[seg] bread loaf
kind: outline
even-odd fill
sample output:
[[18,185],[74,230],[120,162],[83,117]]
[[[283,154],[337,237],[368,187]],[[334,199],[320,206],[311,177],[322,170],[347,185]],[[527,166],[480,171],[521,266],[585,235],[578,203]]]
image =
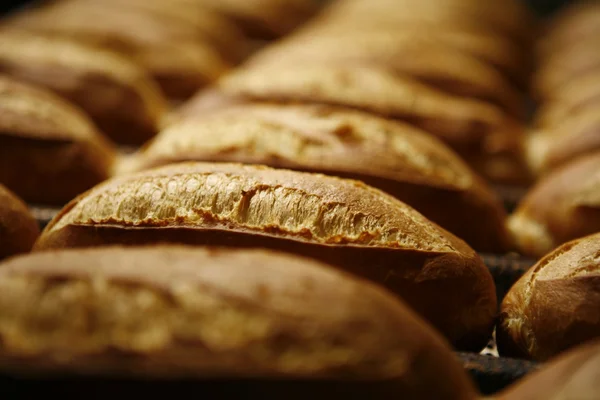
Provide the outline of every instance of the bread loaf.
[[56,373],[67,372],[88,375],[108,374],[159,379],[188,378],[204,380],[242,379],[261,387],[266,392],[280,380],[301,380],[306,383],[339,381],[338,385],[368,383],[376,398],[395,396],[412,399],[474,399],[474,390],[446,343],[428,326],[402,304],[379,288],[310,260],[258,250],[248,251],[159,246],[155,248],[107,248],[43,253],[13,259],[0,267],[0,368],[19,373]]
[[511,136],[515,134],[515,124],[498,108],[480,101],[448,95],[436,89],[418,82],[414,79],[391,71],[385,68],[338,63],[314,63],[307,60],[284,68],[268,67],[240,69],[224,78],[220,83],[220,87],[228,94],[257,100],[274,101],[292,101],[318,103],[347,106],[414,123],[418,127],[435,134],[455,147],[466,147],[494,133]]
[[551,129],[556,126],[560,126],[566,120],[579,117],[579,114],[584,113],[593,107],[597,109],[600,105],[600,70],[577,77],[561,88],[561,90],[553,94],[551,98],[544,102],[536,113],[535,120],[535,125],[540,128]]
[[50,92],[0,75],[0,183],[5,185],[26,201],[36,203],[62,206],[74,197],[109,177],[112,171],[112,164],[115,156],[113,146],[96,129],[91,121],[77,108]]
[[555,359],[543,366],[541,370],[536,372],[494,397],[497,400],[535,400],[539,399],[556,400],[570,399],[577,400],[596,400],[600,391],[600,341],[594,341],[580,346],[573,350]]
[[320,175],[248,165],[199,163],[177,164],[116,178],[98,186],[67,205],[46,228],[36,246],[37,250],[110,244],[140,244],[168,242],[235,247],[261,247],[279,249],[316,258],[384,285],[404,299],[459,347],[480,349],[488,338],[496,310],[495,288],[490,273],[475,252],[462,241],[431,222],[410,207],[388,195],[359,182]]
[[514,213],[509,217],[508,226],[516,245],[521,253],[539,258],[564,242],[600,231],[600,152],[595,154],[577,159],[553,171],[537,183],[528,193],[521,202]]
[[527,148],[528,159],[532,170],[539,175],[543,175],[554,169],[571,161],[598,151],[600,147],[600,115],[598,106],[591,105],[579,112],[567,111],[565,117],[562,121],[551,126],[541,127],[536,130],[528,137]]
[[319,2],[315,0],[262,0],[258,2],[243,0],[178,0],[186,3],[195,2],[215,11],[228,18],[243,30],[248,37],[258,39],[268,40],[280,37],[290,32],[310,17],[318,10]]
[[0,260],[16,254],[25,253],[30,251],[39,234],[39,228],[36,221],[29,211],[26,205],[13,193],[0,184]]
[[133,157],[129,172],[184,161],[203,161],[253,163],[305,171],[319,172],[361,180],[398,198],[464,240],[478,251],[501,252],[508,250],[509,246],[502,205],[493,192],[450,150],[432,136],[406,125],[375,117],[366,113],[327,106],[297,105],[250,104],[216,110],[205,115],[188,119],[165,130]]
[[39,35],[21,32],[3,31],[0,37],[0,72],[50,89],[73,102],[90,115],[99,128],[117,142],[125,144],[140,144],[154,135],[160,118],[165,108],[165,102],[158,89],[146,73],[135,64],[113,53],[82,45],[70,40],[44,37]]
[[546,360],[565,350],[591,339],[600,337],[600,233],[566,243],[544,257],[521,278],[510,290],[502,303],[500,321],[497,332],[499,350],[502,354],[513,355],[522,355],[539,360]]
[[324,63],[368,65],[378,66],[414,78],[418,81],[454,95],[477,99],[497,105],[518,118],[523,118],[525,109],[521,93],[498,71],[492,66],[474,56],[434,39],[406,35],[398,37],[393,36],[393,47],[390,40],[380,42],[359,36],[350,35],[341,37],[306,37],[302,39],[269,46],[247,62],[254,67],[276,66],[283,68],[306,61]]
[[189,97],[199,89],[213,81],[230,68],[229,62],[224,59],[209,38],[204,37],[192,25],[181,23],[176,23],[169,19],[162,21],[151,14],[145,13],[135,8],[113,6],[109,4],[79,0],[72,2],[60,2],[55,7],[43,8],[39,11],[23,13],[8,24],[10,28],[32,32],[51,37],[66,38],[120,53],[133,59],[151,75],[170,99],[183,99]]

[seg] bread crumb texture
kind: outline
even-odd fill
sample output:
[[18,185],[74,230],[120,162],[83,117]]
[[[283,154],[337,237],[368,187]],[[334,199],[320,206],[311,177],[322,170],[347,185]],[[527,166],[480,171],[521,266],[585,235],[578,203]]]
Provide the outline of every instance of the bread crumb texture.
[[411,357],[419,352],[403,347],[404,342],[391,333],[398,329],[403,310],[398,304],[377,289],[312,261],[260,251],[241,251],[164,247],[126,250],[115,248],[40,254],[7,262],[0,272],[0,325],[1,351],[12,356],[26,358],[42,354],[47,357],[96,355],[108,352],[153,357],[168,357],[170,352],[180,357],[171,367],[197,365],[196,373],[206,374],[223,372],[247,374],[270,372],[299,374],[336,372],[359,373],[363,376],[391,377],[403,374]]
[[251,165],[199,163],[176,164],[114,179],[98,186],[66,207],[46,230],[52,232],[69,225],[128,227],[189,227],[203,229],[228,229],[269,234],[327,244],[349,244],[439,252],[456,252],[451,241],[454,238],[410,207],[390,196],[357,181],[340,179],[319,174],[303,173]]

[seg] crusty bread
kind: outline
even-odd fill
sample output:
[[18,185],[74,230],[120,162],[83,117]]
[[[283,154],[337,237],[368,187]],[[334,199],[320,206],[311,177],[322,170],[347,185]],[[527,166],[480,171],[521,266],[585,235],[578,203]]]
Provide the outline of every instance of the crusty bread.
[[313,62],[307,60],[280,68],[265,66],[254,68],[239,69],[219,82],[219,87],[228,94],[259,100],[274,101],[291,101],[320,103],[347,106],[372,112],[386,116],[412,122],[417,126],[437,135],[454,146],[462,146],[471,145],[489,134],[502,132],[503,135],[514,135],[515,124],[505,113],[495,106],[476,100],[449,95],[437,89],[421,83],[408,76],[393,72],[383,67],[335,63]]
[[521,278],[511,289],[502,302],[500,321],[497,330],[498,349],[502,354],[526,356],[538,360],[546,360],[567,349],[575,346],[585,341],[600,337],[600,233],[589,236],[566,243],[544,257]]
[[129,172],[184,161],[203,161],[252,163],[305,171],[321,172],[359,180],[385,191],[413,207],[430,219],[464,240],[478,251],[503,252],[509,249],[508,237],[505,227],[505,215],[500,201],[481,179],[477,176],[446,146],[430,135],[407,125],[375,117],[362,112],[328,106],[251,104],[217,110],[208,114],[185,120],[163,131],[132,159]]
[[551,126],[541,127],[533,132],[527,139],[527,157],[532,170],[539,175],[543,175],[556,168],[578,158],[600,150],[600,113],[597,106],[590,105],[579,112],[571,112],[562,121]]
[[127,12],[134,12],[159,21],[168,26],[162,29],[170,28],[176,30],[181,27],[190,29],[195,33],[195,37],[203,41],[207,39],[222,56],[231,61],[239,60],[244,50],[243,48],[246,44],[242,33],[234,23],[218,13],[196,1],[158,0],[105,0],[99,3],[95,0],[61,0],[60,3],[51,3],[51,5],[73,5],[80,6],[85,3],[83,7],[112,9]]
[[475,391],[446,343],[403,304],[379,288],[311,260],[259,250],[254,251],[210,249],[160,245],[154,248],[110,248],[50,252],[15,258],[0,267],[0,368],[24,373],[73,372],[80,374],[108,374],[154,378],[245,379],[270,387],[263,379],[323,381],[372,382],[378,399],[382,396],[378,389],[386,389],[389,395],[412,399],[473,399]]
[[376,1],[368,0],[345,0],[334,5],[326,16],[330,18],[333,14],[335,22],[342,20],[357,22],[373,21],[377,22],[392,21],[399,25],[407,21],[413,21],[420,24],[445,27],[450,26],[459,27],[476,28],[482,32],[491,32],[500,36],[504,36],[524,46],[531,42],[532,33],[531,28],[533,16],[529,9],[518,1],[510,0],[503,3],[459,0],[455,1],[445,0],[423,0],[416,2],[412,0],[380,0]]
[[561,124],[567,119],[578,118],[580,114],[591,108],[596,108],[596,111],[600,105],[600,70],[576,77],[572,79],[558,91],[552,94],[553,97],[544,102],[536,112],[535,119],[535,124],[537,127],[550,129]]
[[63,205],[81,193],[109,177],[112,172],[112,165],[115,155],[114,146],[98,132],[91,121],[80,110],[49,91],[16,81],[0,75],[0,183],[5,185],[26,201],[40,204]]
[[600,55],[595,51],[597,40],[590,43],[584,42],[575,44],[561,51],[556,53],[539,63],[539,67],[533,77],[532,83],[533,93],[536,98],[543,101],[550,99],[569,85],[570,82],[582,76],[590,73],[600,68]]
[[239,0],[176,0],[185,3],[199,3],[223,15],[231,20],[245,32],[246,36],[257,39],[275,39],[290,32],[310,17],[318,10],[319,0],[261,0],[257,1]]
[[439,227],[405,204],[360,182],[313,174],[249,165],[198,162],[177,164],[116,178],[98,186],[67,205],[46,228],[36,246],[37,250],[70,247],[86,247],[113,243],[130,245],[144,243],[168,242],[235,247],[262,247],[279,249],[316,258],[384,285],[402,297],[460,348],[480,349],[488,338],[496,310],[495,288],[490,273],[476,253],[461,240]]
[[600,231],[600,152],[591,155],[579,158],[556,169],[540,180],[528,193],[508,220],[508,226],[513,238],[514,242],[521,253],[536,257],[542,256],[561,244],[574,239]]
[[421,40],[426,37],[442,45],[465,52],[492,66],[508,78],[517,86],[521,88],[526,87],[530,68],[524,60],[520,53],[520,49],[504,37],[488,34],[475,29],[470,29],[462,25],[458,27],[439,27],[434,28],[417,22],[406,21],[401,24],[395,23],[388,26],[384,23],[376,21],[372,23],[362,23],[360,32],[355,31],[356,24],[351,21],[343,23],[342,19],[334,24],[324,24],[312,25],[296,34],[284,39],[283,43],[293,43],[303,42],[306,47],[310,49],[312,40],[327,38],[356,42],[358,47],[362,47],[364,42],[368,42],[370,46],[385,47],[392,49],[396,47],[396,41],[401,43],[412,40]]
[[25,253],[30,251],[39,234],[39,228],[37,222],[30,213],[26,205],[13,193],[0,184],[0,260],[16,254]]
[[522,94],[498,71],[491,65],[473,55],[467,54],[461,50],[425,36],[417,37],[413,35],[378,37],[347,35],[343,36],[312,36],[272,45],[261,51],[246,63],[255,66],[276,65],[280,68],[285,68],[291,64],[301,63],[308,58],[312,62],[344,64],[373,65],[383,67],[414,78],[419,81],[454,95],[477,99],[497,105],[518,118],[524,118],[525,108]]
[[597,400],[600,392],[600,341],[594,341],[581,346],[553,360],[536,372],[494,397],[497,400]]
[[99,128],[117,142],[125,144],[139,144],[153,136],[166,104],[159,90],[143,69],[130,61],[113,53],[86,46],[70,40],[45,37],[30,33],[11,31],[3,31],[0,37],[0,72],[51,89],[80,107],[90,115]]
[[63,2],[59,2],[58,6],[43,8],[39,11],[25,12],[10,21],[7,27],[52,37],[65,38],[113,51],[132,58],[150,74],[169,98],[176,99],[185,99],[207,84],[211,83],[230,68],[229,62],[224,59],[208,38],[202,37],[194,27],[187,24],[176,24],[170,20],[164,21],[158,20],[154,15],[141,12],[134,8],[113,6],[102,3],[78,0],[62,6]]
[[573,2],[563,9],[546,25],[545,30],[538,41],[537,48],[540,57],[542,61],[546,58],[554,54],[559,53],[573,46],[583,42],[589,42],[591,47],[595,47],[600,29],[600,6],[596,0],[582,1]]

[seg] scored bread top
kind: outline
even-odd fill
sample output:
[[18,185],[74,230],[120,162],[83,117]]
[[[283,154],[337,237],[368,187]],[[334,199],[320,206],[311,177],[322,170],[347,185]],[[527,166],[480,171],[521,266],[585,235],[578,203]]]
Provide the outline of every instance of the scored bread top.
[[442,229],[405,204],[382,192],[357,181],[336,178],[323,175],[297,172],[250,165],[192,162],[177,164],[116,178],[101,184],[73,201],[48,225],[45,232],[49,233],[70,225],[128,227],[182,227],[202,229],[235,229],[251,233],[269,234],[330,245],[347,244],[363,246],[417,250],[429,252],[455,252],[466,247],[464,243]]
[[[0,331],[2,360],[17,354],[22,363],[30,360],[49,361],[76,368],[80,356],[92,356],[79,367],[92,368],[94,357],[108,357],[112,369],[137,374],[153,373],[163,376],[184,374],[207,377],[247,377],[306,376],[315,379],[330,377],[369,379],[398,379],[417,391],[438,373],[443,372],[440,385],[446,389],[471,388],[447,346],[403,304],[375,286],[311,260],[262,250],[240,250],[170,246],[127,248],[114,247],[41,253],[13,259],[0,267]],[[54,353],[72,355],[67,363]]]
[[544,258],[532,269],[531,276],[531,281],[558,280],[593,275],[600,275],[600,234],[595,234],[566,243],[555,250]]
[[99,139],[99,134],[90,119],[75,106],[68,103],[58,96],[44,89],[23,83],[0,74],[0,135],[5,135],[44,140],[80,140]]
[[452,96],[387,69],[372,66],[346,65],[340,63],[326,64],[315,64],[308,61],[279,68],[277,66],[241,69],[219,81],[220,87],[227,93],[260,100],[314,102],[348,106],[366,110],[393,117],[417,120],[426,126],[431,126],[439,134],[449,140],[463,142],[477,140],[489,130],[505,126],[507,116],[499,109],[484,102]]
[[134,167],[139,169],[178,161],[211,160],[264,163],[293,168],[350,172],[382,177],[452,190],[468,190],[474,182],[473,173],[452,151],[432,136],[408,125],[383,119],[362,112],[328,106],[303,105],[247,104],[216,110],[205,115],[191,116],[167,128],[152,140],[133,160]]
[[141,67],[127,59],[109,51],[87,46],[65,38],[47,37],[38,34],[15,31],[3,30],[0,35],[0,71],[4,71],[16,76],[41,80],[39,76],[42,72],[31,71],[44,71],[47,75],[46,79],[52,84],[54,79],[62,86],[75,85],[82,76],[97,76],[129,88],[138,94],[141,100],[152,115],[160,115],[164,109],[165,105],[158,89],[150,78]]

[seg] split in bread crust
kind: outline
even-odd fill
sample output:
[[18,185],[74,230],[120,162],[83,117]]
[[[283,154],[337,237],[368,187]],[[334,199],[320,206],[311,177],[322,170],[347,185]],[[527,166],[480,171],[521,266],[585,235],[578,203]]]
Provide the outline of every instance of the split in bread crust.
[[313,174],[239,164],[182,163],[112,179],[74,200],[49,224],[36,246],[39,251],[57,248],[94,246],[111,243],[126,244],[168,242],[237,247],[262,247],[278,249],[319,259],[384,285],[397,293],[445,334],[456,345],[463,348],[482,348],[488,338],[496,309],[495,288],[490,273],[476,253],[461,240],[439,227],[405,204],[386,194],[360,182]]
[[544,257],[512,287],[502,303],[500,321],[497,332],[499,350],[503,354],[515,356],[524,356],[538,360],[546,360],[585,341],[600,337],[600,233],[566,243]]
[[323,173],[360,180],[389,193],[413,207],[430,219],[457,235],[478,251],[505,252],[509,247],[502,205],[485,183],[477,176],[445,145],[426,133],[408,125],[376,117],[366,113],[336,107],[311,105],[246,104],[218,109],[202,115],[186,118],[163,131],[125,164],[128,172],[185,161],[235,162],[268,165],[274,167]]

